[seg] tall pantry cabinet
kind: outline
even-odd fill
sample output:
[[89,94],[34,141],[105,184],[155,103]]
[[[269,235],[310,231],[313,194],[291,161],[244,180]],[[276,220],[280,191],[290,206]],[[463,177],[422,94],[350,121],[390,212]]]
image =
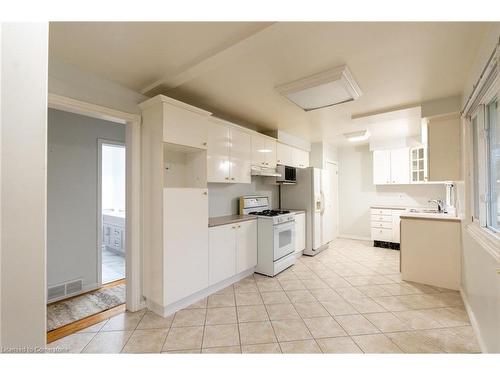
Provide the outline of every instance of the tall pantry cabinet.
[[140,104],[142,110],[141,149],[142,156],[143,256],[143,291],[148,308],[162,315],[167,315],[169,305],[208,287],[208,214],[207,171],[206,166],[209,117],[211,113],[164,96],[159,95]]

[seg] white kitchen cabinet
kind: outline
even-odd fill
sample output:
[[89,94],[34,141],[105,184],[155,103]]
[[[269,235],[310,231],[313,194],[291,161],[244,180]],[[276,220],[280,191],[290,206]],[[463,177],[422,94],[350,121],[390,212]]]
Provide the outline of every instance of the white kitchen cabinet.
[[248,132],[239,129],[219,120],[212,120],[208,127],[207,169],[207,182],[230,183],[251,183],[251,165],[252,161],[251,136]]
[[251,166],[252,162],[251,135],[247,132],[240,130],[233,126],[230,130],[230,165],[230,181],[233,183],[251,183]]
[[301,252],[305,249],[306,245],[306,224],[305,219],[306,221],[305,213],[297,213],[295,216],[295,252],[296,254]]
[[163,136],[164,142],[205,149],[207,148],[208,140],[208,133],[209,117],[205,111],[199,112],[199,109],[195,112],[164,103],[164,121]]
[[402,148],[390,150],[390,158],[391,180],[391,184],[408,184],[410,181],[410,167],[409,158],[410,154],[409,152],[409,148]]
[[235,274],[236,254],[235,250],[236,236],[236,225],[221,225],[209,229],[209,285],[213,285],[231,277]]
[[276,140],[273,140],[272,138],[255,133],[251,135],[252,143],[252,165],[265,167],[272,168],[276,168],[276,160],[277,144]]
[[295,148],[293,148],[293,152],[292,156],[293,162],[293,166],[297,167],[298,168],[304,168],[309,167],[309,152],[306,151],[301,149]]
[[247,221],[212,227],[209,230],[209,285],[213,285],[236,275],[257,265],[257,220]]
[[389,184],[391,176],[390,161],[390,150],[374,150],[373,153],[373,181],[375,185],[385,184]]
[[294,149],[293,147],[283,143],[277,142],[276,148],[277,150],[277,164],[279,164],[289,166],[295,166],[294,159]]
[[399,148],[401,149],[381,150],[375,150],[373,153],[373,181],[375,185],[394,184],[408,184],[410,181],[410,173],[409,148]]
[[371,208],[371,239],[374,241],[378,241],[400,243],[400,215],[405,211],[402,209],[380,208]]
[[208,287],[208,266],[209,262],[208,239],[208,198],[206,189],[190,188],[164,188],[163,224],[164,250],[163,260],[164,280],[164,300],[167,305],[182,299]]
[[236,224],[236,275],[257,265],[257,221],[255,220],[241,222]]

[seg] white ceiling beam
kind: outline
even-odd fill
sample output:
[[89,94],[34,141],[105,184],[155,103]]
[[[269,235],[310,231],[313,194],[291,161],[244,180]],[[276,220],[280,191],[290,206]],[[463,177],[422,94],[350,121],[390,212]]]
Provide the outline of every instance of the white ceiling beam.
[[199,76],[203,73],[219,66],[224,62],[239,56],[244,53],[248,52],[249,48],[261,42],[266,36],[270,32],[276,29],[278,25],[277,23],[265,23],[265,26],[249,34],[228,46],[221,47],[208,56],[204,57],[188,66],[183,66],[175,73],[167,74],[140,90],[142,94],[146,95],[159,86],[163,88],[170,89],[177,87]]

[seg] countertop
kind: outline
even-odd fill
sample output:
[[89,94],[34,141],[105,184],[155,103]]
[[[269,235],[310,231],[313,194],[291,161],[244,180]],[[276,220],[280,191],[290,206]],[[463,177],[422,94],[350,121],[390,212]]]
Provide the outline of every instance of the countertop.
[[240,222],[252,220],[256,220],[258,216],[254,215],[230,215],[226,216],[214,217],[209,218],[209,222],[207,226],[212,227],[230,224]]
[[423,219],[436,220],[461,221],[460,217],[453,216],[449,214],[443,213],[433,213],[413,212],[406,212],[400,215],[400,219],[408,218]]
[[305,213],[307,211],[304,209],[284,209],[282,210],[290,211],[292,213],[297,214],[301,213]]
[[390,204],[378,204],[374,205],[371,205],[370,208],[377,209],[392,209],[405,210],[415,208],[421,208],[423,207],[411,206],[392,205]]

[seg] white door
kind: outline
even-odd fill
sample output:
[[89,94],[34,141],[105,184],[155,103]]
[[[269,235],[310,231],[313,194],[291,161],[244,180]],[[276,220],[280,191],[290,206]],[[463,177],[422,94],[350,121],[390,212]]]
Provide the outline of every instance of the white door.
[[165,301],[167,305],[208,287],[208,207],[207,190],[198,188],[164,188],[164,256],[163,265],[164,273]]
[[230,169],[229,154],[230,136],[229,127],[212,121],[209,126],[208,133],[207,162],[207,182],[230,182]]
[[390,154],[391,156],[390,150],[374,150],[373,153],[373,181],[374,185],[387,184],[391,183],[391,159]]
[[336,163],[327,162],[326,165],[328,172],[329,182],[329,203],[328,208],[330,211],[330,217],[331,225],[330,223],[331,233],[331,240],[335,239],[338,235],[338,167]]
[[249,133],[233,128],[230,131],[230,161],[229,165],[230,171],[229,170],[230,182],[243,183],[251,183],[251,161],[252,157],[251,136]]
[[230,277],[234,276],[236,264],[236,241],[237,225],[234,224],[212,227],[209,230],[209,285],[213,285]]
[[237,224],[236,237],[236,275],[251,268],[257,266],[257,220],[252,220]]
[[391,184],[408,184],[410,181],[410,155],[409,148],[403,148],[399,149],[394,149],[390,151],[391,178]]

